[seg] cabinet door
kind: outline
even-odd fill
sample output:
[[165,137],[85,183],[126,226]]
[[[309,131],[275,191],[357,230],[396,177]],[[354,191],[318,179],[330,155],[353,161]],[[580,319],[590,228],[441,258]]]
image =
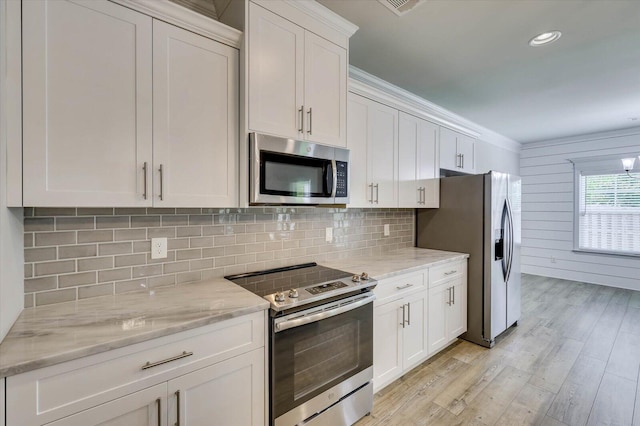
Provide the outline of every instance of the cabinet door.
[[305,35],[305,75],[304,79],[305,131],[304,139],[320,143],[344,147],[346,143],[347,91],[347,54],[346,50],[306,30]]
[[422,199],[421,186],[418,185],[418,175],[419,160],[416,155],[419,142],[419,129],[421,120],[416,117],[400,112],[399,117],[398,142],[398,189],[399,207],[404,208],[417,208],[422,207],[421,203]]
[[440,286],[429,289],[428,304],[428,351],[431,355],[446,345],[448,341],[446,322],[447,311],[449,300],[449,290],[450,286],[445,284]]
[[112,401],[47,424],[53,426],[150,426],[167,425],[166,412],[167,383],[163,383],[158,385],[136,392]]
[[399,207],[439,207],[439,182],[432,179],[439,177],[438,156],[438,126],[425,120],[400,112],[399,121],[398,154],[399,162],[398,170],[399,176],[398,180],[399,190]]
[[369,124],[369,107],[370,101],[360,96],[349,93],[348,98],[348,106],[347,147],[350,151],[349,172],[350,173],[349,180],[350,185],[349,192],[350,200],[349,207],[372,207],[370,184],[367,174],[368,164],[367,135]]
[[248,114],[249,128],[255,131],[269,133],[284,137],[299,138],[303,137],[303,111],[304,69],[304,29],[281,17],[251,2],[248,2],[249,11],[248,44]]
[[403,365],[402,348],[402,307],[403,303],[401,299],[397,299],[381,305],[375,306],[374,311],[374,390],[378,390],[398,377],[402,374]]
[[264,348],[260,348],[177,378],[168,382],[169,404],[169,423],[185,426],[233,425],[251,425],[256,426],[265,424],[265,391]]
[[440,168],[449,170],[460,171],[460,161],[457,149],[457,137],[458,133],[444,127],[440,127],[439,136],[439,158]]
[[368,154],[369,161],[368,168],[370,183],[374,185],[373,194],[373,207],[393,208],[398,206],[398,191],[397,187],[398,175],[397,143],[398,131],[398,110],[389,107],[375,102],[370,102],[368,120]]
[[457,148],[458,152],[461,156],[461,167],[464,172],[469,173],[475,173],[475,162],[474,149],[475,143],[474,139],[470,137],[465,135],[459,134],[457,138]]
[[[24,206],[151,206],[150,170],[152,158],[152,18],[106,0],[61,1],[28,1],[23,3],[23,130]],[[145,179],[144,168],[146,163],[149,173]]]
[[153,22],[154,99],[154,205],[177,207],[217,207],[237,205],[237,172],[236,168],[238,143],[238,50],[160,21]]
[[403,369],[406,371],[426,358],[428,354],[428,341],[427,302],[427,291],[424,290],[403,298],[403,302],[406,306],[406,317],[408,321],[403,334]]
[[446,324],[447,322],[447,342],[455,339],[467,330],[467,290],[466,281],[461,278],[451,283],[452,291],[452,304],[447,307]]

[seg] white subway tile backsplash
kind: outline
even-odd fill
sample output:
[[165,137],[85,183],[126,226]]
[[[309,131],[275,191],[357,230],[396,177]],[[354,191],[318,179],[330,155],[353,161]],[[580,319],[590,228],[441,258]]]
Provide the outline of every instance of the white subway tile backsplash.
[[[220,276],[313,261],[379,253],[413,245],[415,215],[412,209],[335,209],[266,207],[245,209],[69,208],[25,208],[25,306],[34,306],[132,291],[143,291],[162,286],[170,286]],[[168,256],[164,259],[151,259],[151,241],[155,237],[168,237]],[[332,227],[334,239],[330,244],[325,241],[325,227]],[[386,222],[391,225],[391,237],[383,237],[383,226]]]

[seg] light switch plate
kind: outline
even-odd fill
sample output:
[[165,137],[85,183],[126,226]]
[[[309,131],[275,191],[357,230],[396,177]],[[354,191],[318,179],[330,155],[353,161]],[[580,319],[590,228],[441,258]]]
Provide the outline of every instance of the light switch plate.
[[167,258],[167,238],[152,238],[151,243],[151,259],[158,259]]
[[384,224],[384,236],[389,236],[390,234],[390,225],[388,224]]

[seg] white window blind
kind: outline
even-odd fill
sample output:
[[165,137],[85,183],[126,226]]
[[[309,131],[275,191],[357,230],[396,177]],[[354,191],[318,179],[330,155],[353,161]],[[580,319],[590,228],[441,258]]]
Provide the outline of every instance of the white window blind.
[[582,170],[579,174],[578,201],[578,249],[631,254],[640,254],[640,180],[628,176],[624,173],[583,172]]

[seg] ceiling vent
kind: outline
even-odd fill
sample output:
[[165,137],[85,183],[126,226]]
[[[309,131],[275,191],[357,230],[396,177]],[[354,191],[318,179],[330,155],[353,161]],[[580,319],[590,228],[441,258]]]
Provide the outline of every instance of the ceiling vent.
[[417,6],[426,0],[378,0],[382,4],[397,15],[401,16],[407,13],[413,9]]

